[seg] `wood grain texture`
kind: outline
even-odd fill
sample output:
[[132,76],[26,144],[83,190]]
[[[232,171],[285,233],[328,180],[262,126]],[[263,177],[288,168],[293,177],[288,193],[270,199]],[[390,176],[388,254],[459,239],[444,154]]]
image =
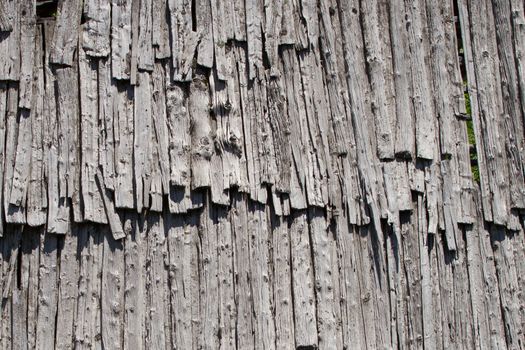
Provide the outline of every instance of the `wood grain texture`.
[[85,22],[83,27],[82,40],[82,46],[87,55],[95,57],[105,57],[109,55],[110,51],[110,31],[111,7],[109,1],[88,0],[84,2],[83,14],[85,17]]
[[132,17],[131,11],[132,7],[132,0],[124,1],[112,0],[111,5],[111,60],[112,76],[116,79],[130,79],[131,61],[131,55],[132,25],[131,21]]
[[521,0],[370,0],[227,0],[82,0],[66,1],[0,0],[0,294],[0,348],[231,349],[296,349],[411,348],[518,349],[524,347],[525,303],[524,283],[525,135],[524,8]]
[[79,0],[73,1],[59,1],[58,7],[57,20],[51,43],[50,62],[63,65],[72,66],[74,62],[74,54],[77,49],[79,36],[83,2]]
[[[21,26],[20,20],[21,14],[21,2],[12,0],[2,2],[2,11],[4,14],[4,24],[6,31],[0,31],[0,48],[4,54],[2,59],[0,62],[0,80],[9,80],[18,81],[20,78],[20,71],[21,67],[20,56]],[[31,61],[30,59],[26,64],[29,69]],[[22,3],[26,7],[29,2],[26,1]],[[28,56],[28,53],[23,56]]]
[[0,7],[0,31],[4,32],[8,32],[12,31],[13,27],[12,29],[11,19],[8,14],[7,3],[3,3]]

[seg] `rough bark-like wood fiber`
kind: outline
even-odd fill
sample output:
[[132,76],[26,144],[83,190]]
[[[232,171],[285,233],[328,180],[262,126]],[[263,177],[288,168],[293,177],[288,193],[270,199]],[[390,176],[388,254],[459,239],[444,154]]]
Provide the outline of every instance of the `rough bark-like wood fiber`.
[[[0,349],[104,348],[109,349],[349,349],[406,348],[525,349],[525,133],[525,15],[522,0],[223,0],[59,0],[52,18],[38,17],[54,1],[0,0]],[[479,180],[472,173],[468,120],[472,120]]]

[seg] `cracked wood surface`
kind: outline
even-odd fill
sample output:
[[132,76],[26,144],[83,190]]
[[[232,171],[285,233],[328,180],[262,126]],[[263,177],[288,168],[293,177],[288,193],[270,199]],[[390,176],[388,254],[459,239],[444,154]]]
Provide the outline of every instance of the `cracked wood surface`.
[[525,11],[521,0],[318,0],[106,0],[0,0],[0,348],[275,349],[426,348],[515,349],[525,348],[525,292],[525,216]]

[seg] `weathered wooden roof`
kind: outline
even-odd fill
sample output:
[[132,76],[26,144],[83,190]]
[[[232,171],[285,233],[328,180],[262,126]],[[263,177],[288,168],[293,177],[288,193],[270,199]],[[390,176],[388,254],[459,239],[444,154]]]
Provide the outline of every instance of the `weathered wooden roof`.
[[[399,286],[424,283],[417,295],[432,304],[432,283],[465,279],[465,302],[490,307],[471,290],[497,275],[502,286],[501,297],[516,308],[505,312],[507,343],[514,335],[523,341],[517,307],[525,302],[505,289],[524,285],[515,272],[525,270],[518,262],[523,253],[523,211],[525,207],[525,63],[525,18],[522,0],[391,1],[285,0],[61,0],[51,19],[38,18],[36,0],[0,0],[0,230],[7,252],[9,234],[20,235],[21,229],[61,235],[79,231],[90,247],[109,243],[92,232],[111,232],[114,240],[131,239],[131,252],[165,244],[154,235],[169,226],[174,230],[172,243],[187,254],[177,262],[198,261],[195,233],[197,222],[216,231],[215,241],[200,243],[204,253],[224,244],[220,233],[244,229],[262,235],[261,241],[240,238],[234,251],[227,247],[227,258],[248,261],[250,271],[241,277],[239,288],[224,297],[234,299],[245,289],[254,295],[251,306],[236,304],[239,314],[227,322],[241,322],[248,313],[262,350],[276,337],[261,323],[273,321],[270,305],[291,311],[279,303],[280,284],[295,289],[296,314],[282,316],[283,325],[294,317],[296,335],[276,324],[272,331],[294,339],[294,345],[339,347],[330,335],[338,317],[351,328],[352,305],[363,303],[358,331],[364,332],[376,321],[386,326],[399,313],[407,317],[422,305],[395,306],[397,298],[386,293],[373,296],[374,306],[367,305],[366,294],[379,282],[396,284],[391,270],[381,277],[379,272],[396,266],[388,252],[403,239],[407,259],[428,247],[427,236],[433,238],[440,250],[419,256],[416,268],[407,262]],[[341,284],[357,282],[344,274],[353,269],[373,270],[361,283],[362,290],[347,309],[332,310],[331,272],[342,273]],[[377,325],[377,335],[365,337],[370,349],[382,342],[403,344],[393,334],[407,336],[432,317],[425,308],[416,325],[404,323],[389,336]],[[480,266],[493,254],[487,242],[489,230],[501,251],[494,253],[497,261],[467,285],[467,259]],[[288,269],[268,273],[268,247],[264,248],[272,232],[276,258],[282,244],[293,254],[284,258]],[[513,249],[505,236],[520,232],[515,261],[503,253]],[[355,232],[357,241],[324,236],[316,233]],[[147,244],[136,237],[140,219],[153,223],[145,228]],[[491,337],[493,344],[504,344],[491,327],[478,338]],[[187,308],[184,322],[192,320],[191,302],[174,293]],[[117,254],[106,259],[121,259],[123,242],[110,241]],[[157,269],[164,265],[154,253],[142,251]],[[359,240],[359,233],[377,233],[376,241]],[[134,278],[133,264],[115,272]],[[444,262],[461,256],[456,273]],[[355,335],[347,332],[340,336],[350,348]],[[290,232],[291,242],[280,242],[279,230]],[[374,244],[383,245],[386,253],[377,259]],[[291,266],[298,278],[285,282]],[[374,322],[367,318],[366,312],[377,313]],[[189,331],[184,340],[199,337]],[[304,286],[299,278],[317,283]],[[438,306],[444,315],[449,303]],[[387,307],[390,316],[377,316]],[[458,331],[458,340],[470,337]],[[216,287],[207,283],[203,293]],[[472,238],[472,250],[464,248]]]
[[[213,204],[230,205],[232,190],[248,193],[253,201],[273,205],[278,215],[289,215],[293,210],[318,207],[347,216],[350,224],[362,226],[385,219],[395,226],[399,211],[412,210],[411,193],[422,193],[431,219],[429,233],[445,230],[449,249],[454,250],[458,224],[472,224],[474,207],[471,194],[475,185],[472,176],[464,92],[467,80],[477,150],[484,221],[518,229],[518,210],[525,208],[523,173],[522,40],[521,15],[508,19],[505,7],[481,17],[469,16],[466,2],[454,11],[452,3],[403,6],[397,3],[363,3],[360,11],[357,3],[322,1],[319,6],[301,5],[296,1],[263,3],[255,0],[219,3],[172,1],[115,1],[79,0],[60,2],[55,20],[37,24],[34,1],[2,1],[2,32],[0,70],[0,101],[4,143],[3,202],[6,223],[48,226],[50,232],[65,233],[67,221],[110,223],[116,238],[123,234],[115,212],[121,209],[178,213],[202,206],[208,188]],[[466,63],[461,71],[460,59]]]

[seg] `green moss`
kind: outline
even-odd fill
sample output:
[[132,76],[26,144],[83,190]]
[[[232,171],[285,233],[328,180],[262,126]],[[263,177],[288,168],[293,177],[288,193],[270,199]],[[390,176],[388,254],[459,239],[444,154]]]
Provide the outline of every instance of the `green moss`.
[[470,117],[471,115],[471,107],[470,96],[468,92],[466,92],[464,93],[465,101],[466,112]]
[[470,97],[467,91],[464,95],[465,97],[465,101],[466,113],[471,117],[467,122],[467,127],[468,141],[471,148],[470,156],[471,162],[471,169],[473,178],[476,182],[480,182],[480,176],[478,162],[477,164],[478,158],[476,148],[476,141],[473,123],[472,118]]
[[467,126],[468,140],[470,145],[474,145],[475,147],[476,143],[474,129],[472,120],[467,120]]

